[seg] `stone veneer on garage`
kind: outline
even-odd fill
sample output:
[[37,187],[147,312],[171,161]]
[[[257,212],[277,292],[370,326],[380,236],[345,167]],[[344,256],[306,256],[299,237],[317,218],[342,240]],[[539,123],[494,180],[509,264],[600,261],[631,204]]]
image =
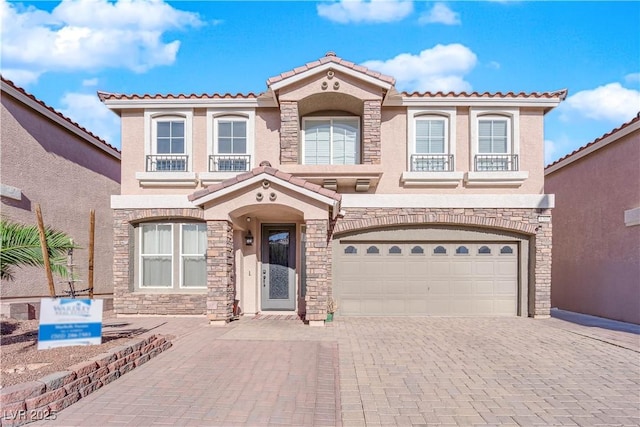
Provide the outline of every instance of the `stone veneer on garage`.
[[[307,220],[306,225],[307,250],[306,321],[322,321],[326,316],[327,299],[332,295],[331,244],[333,235],[354,231],[402,225],[455,225],[479,227],[513,232],[530,237],[530,244],[535,254],[529,262],[535,265],[529,281],[530,290],[533,286],[536,291],[530,292],[529,313],[535,317],[547,317],[550,313],[550,305],[552,229],[550,222],[538,223],[538,215],[550,215],[550,210],[507,208],[446,209],[414,208],[346,208],[344,217],[331,222],[327,220]],[[114,210],[114,310],[119,314],[206,315],[211,321],[222,323],[232,318],[235,280],[234,273],[233,228],[229,221],[207,221],[208,240],[207,259],[208,291],[198,294],[165,293],[160,294],[132,292],[133,278],[128,268],[131,256],[133,224],[162,218],[203,220],[203,211],[199,209],[149,209],[145,210]]]

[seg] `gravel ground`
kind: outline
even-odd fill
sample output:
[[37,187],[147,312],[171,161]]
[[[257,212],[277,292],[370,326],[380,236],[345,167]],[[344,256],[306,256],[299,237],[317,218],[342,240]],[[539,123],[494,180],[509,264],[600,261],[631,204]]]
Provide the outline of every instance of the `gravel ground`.
[[44,350],[37,350],[37,343],[39,320],[24,321],[4,318],[0,319],[0,388],[20,383],[36,380],[46,375],[59,371],[64,371],[68,367],[104,352],[111,348],[124,344],[145,330],[110,330],[109,321],[116,321],[113,312],[104,312],[103,317],[103,336],[101,345],[73,346]]

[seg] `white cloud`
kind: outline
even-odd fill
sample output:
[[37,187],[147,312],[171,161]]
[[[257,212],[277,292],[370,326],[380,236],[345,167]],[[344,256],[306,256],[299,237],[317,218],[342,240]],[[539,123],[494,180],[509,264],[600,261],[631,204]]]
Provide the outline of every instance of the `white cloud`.
[[638,73],[632,73],[628,74],[624,77],[625,81],[626,82],[630,84],[634,84],[640,83],[640,72]]
[[569,121],[575,116],[596,120],[602,120],[609,121],[615,124],[622,124],[637,115],[640,110],[640,91],[631,89],[624,88],[620,83],[615,82],[604,85],[591,90],[585,90],[568,97],[560,106],[562,120]]
[[63,106],[58,110],[66,116],[91,132],[113,145],[119,147],[120,145],[120,121],[119,117],[106,107],[95,94],[77,93],[65,93],[59,104]]
[[435,92],[440,91],[447,92],[451,91],[458,92],[471,90],[471,84],[464,80],[464,75],[470,72],[476,65],[477,57],[470,49],[463,45],[459,44],[441,45],[439,44],[430,49],[425,49],[417,55],[404,53],[386,61],[376,60],[366,61],[363,65],[373,70],[396,77],[398,89],[408,91],[430,91]]
[[199,26],[203,24],[197,14],[178,10],[160,0],[119,0],[115,2],[104,0],[64,0],[49,13],[31,6],[26,8],[19,4],[9,3],[5,0],[0,0],[0,21],[2,42],[1,53],[4,67],[24,73],[41,74],[48,71],[95,70],[106,68],[126,68],[140,73],[156,66],[173,64],[180,44],[178,40],[163,42],[163,36],[167,31]]
[[427,24],[438,23],[448,25],[460,25],[461,23],[459,16],[459,13],[452,11],[448,6],[443,3],[436,3],[429,11],[425,12],[420,16],[419,21],[420,24]]
[[7,68],[2,68],[2,76],[7,79],[10,80],[19,86],[26,86],[37,81],[41,73],[42,72],[36,71],[32,71],[19,69]]
[[82,85],[86,87],[98,86],[98,78],[93,78],[91,79],[86,79],[82,81]]
[[379,23],[400,21],[412,13],[413,9],[413,2],[409,0],[342,0],[332,3],[322,3],[317,6],[318,15],[332,21],[344,24],[352,22],[357,23]]
[[555,142],[551,140],[545,140],[544,143],[544,149],[545,165],[552,163],[555,159],[556,161],[556,154],[557,150]]

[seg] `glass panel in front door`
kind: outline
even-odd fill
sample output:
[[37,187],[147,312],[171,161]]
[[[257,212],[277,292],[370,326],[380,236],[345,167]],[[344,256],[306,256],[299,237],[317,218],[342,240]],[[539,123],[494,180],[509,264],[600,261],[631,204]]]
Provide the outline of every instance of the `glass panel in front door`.
[[269,269],[269,291],[268,289],[269,299],[289,299],[289,231],[270,230],[268,235]]

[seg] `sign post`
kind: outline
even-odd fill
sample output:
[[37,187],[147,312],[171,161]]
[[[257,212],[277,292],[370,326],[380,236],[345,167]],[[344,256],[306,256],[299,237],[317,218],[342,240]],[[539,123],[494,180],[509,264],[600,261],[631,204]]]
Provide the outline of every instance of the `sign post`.
[[103,305],[102,299],[96,299],[44,298],[41,299],[40,318],[38,341],[38,350],[67,346],[101,344]]

